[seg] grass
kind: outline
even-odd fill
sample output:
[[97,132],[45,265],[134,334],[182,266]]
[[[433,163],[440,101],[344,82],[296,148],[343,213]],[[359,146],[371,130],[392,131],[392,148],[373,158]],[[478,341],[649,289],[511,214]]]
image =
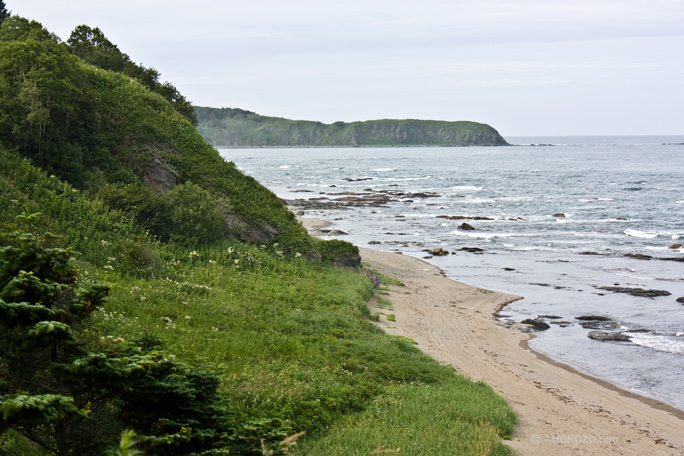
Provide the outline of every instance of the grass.
[[[510,437],[514,418],[512,412],[505,412],[490,400],[488,387],[480,383],[474,383],[454,375],[451,379],[437,386],[408,383],[391,388],[375,399],[370,407],[362,414],[344,419],[329,430],[327,435],[317,440],[302,442],[293,454],[302,455],[358,455],[379,454],[383,450],[395,450],[394,454],[427,456],[460,455],[510,455],[510,449],[501,444],[501,436]],[[503,405],[502,399],[497,405]]]
[[381,297],[377,296],[375,298],[378,304],[378,307],[384,309],[392,309],[392,305],[390,301]]
[[[356,271],[317,264],[300,257],[287,257],[275,246],[248,245],[226,240],[200,249],[146,241],[156,262],[155,274],[133,275],[120,248],[122,240],[143,235],[140,229],[87,195],[33,170],[29,163],[0,154],[12,173],[0,173],[0,220],[7,221],[25,204],[44,213],[42,225],[67,236],[58,243],[76,247],[81,280],[104,282],[111,288],[109,301],[92,319],[94,333],[133,340],[150,335],[162,341],[167,355],[219,375],[222,385],[221,390],[239,419],[280,418],[293,433],[307,431],[299,441],[297,454],[367,454],[375,450],[401,448],[401,454],[506,454],[500,440],[510,435],[516,418],[507,404],[486,385],[471,382],[419,351],[411,339],[389,336],[373,325],[367,303],[375,293],[368,277]],[[391,302],[378,296],[378,303],[391,308]]]
[[366,276],[351,270],[316,265],[301,259],[285,259],[261,248],[225,243],[220,246],[197,251],[195,255],[169,248],[164,253],[164,277],[159,280],[131,279],[115,270],[106,274],[99,269],[87,268],[86,277],[105,281],[113,290],[105,311],[98,314],[97,323],[102,332],[134,338],[150,333],[163,341],[167,351],[182,360],[220,372],[225,394],[238,412],[248,416],[278,417],[289,422],[293,432],[306,431],[296,454],[365,454],[379,447],[390,448],[401,447],[404,454],[481,454],[478,445],[495,449],[503,436],[510,434],[515,418],[512,411],[489,387],[461,378],[452,368],[441,365],[414,347],[415,340],[387,335],[369,323],[367,303],[374,291]]

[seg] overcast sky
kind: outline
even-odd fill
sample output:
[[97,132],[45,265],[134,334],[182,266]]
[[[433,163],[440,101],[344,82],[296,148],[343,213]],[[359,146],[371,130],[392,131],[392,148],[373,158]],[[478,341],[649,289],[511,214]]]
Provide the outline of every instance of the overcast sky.
[[237,107],[267,115],[327,122],[396,118],[471,120],[490,124],[504,136],[529,135],[621,135],[684,134],[684,0],[189,0],[68,0],[4,0],[10,12],[38,21],[65,41],[77,24],[96,26],[136,62],[155,68],[196,106]]

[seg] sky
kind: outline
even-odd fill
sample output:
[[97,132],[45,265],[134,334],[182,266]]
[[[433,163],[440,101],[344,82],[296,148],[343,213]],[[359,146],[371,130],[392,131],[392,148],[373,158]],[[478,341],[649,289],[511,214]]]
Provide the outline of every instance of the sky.
[[78,24],[97,27],[134,61],[159,70],[162,80],[168,80],[195,105],[243,108],[263,115],[326,122],[395,118],[400,119],[468,120],[490,124],[505,137],[553,135],[684,135],[684,0],[185,0],[68,0],[5,0],[8,11],[38,21],[65,41]]

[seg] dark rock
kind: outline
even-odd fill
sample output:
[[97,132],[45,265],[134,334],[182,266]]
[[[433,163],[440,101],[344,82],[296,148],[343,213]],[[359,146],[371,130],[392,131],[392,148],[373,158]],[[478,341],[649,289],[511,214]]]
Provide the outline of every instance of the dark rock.
[[580,255],[601,255],[601,253],[590,251],[579,252]]
[[582,321],[579,325],[586,329],[605,330],[617,329],[619,326],[618,322],[614,321]]
[[551,321],[550,324],[554,324],[564,328],[568,326],[572,326],[574,323],[566,321],[558,320],[560,321]]
[[475,228],[469,224],[464,222],[464,223],[458,226],[458,229],[463,230],[475,230]]
[[684,297],[681,297],[676,300],[679,304],[680,303],[684,304]]
[[431,255],[438,256],[444,256],[449,255],[449,251],[442,248],[434,248],[430,250],[427,252]]
[[561,316],[551,315],[539,315],[538,318],[549,319],[559,319],[563,318]]
[[357,269],[361,266],[361,258],[359,254],[350,254],[349,256],[339,257],[334,259],[332,263],[337,266],[348,268]]
[[371,281],[373,285],[376,289],[380,287],[381,283],[382,283],[381,276],[372,271],[368,269],[363,269],[363,273],[367,276],[368,276]]
[[588,337],[595,340],[600,341],[614,341],[627,342],[631,341],[631,337],[623,333],[617,332],[592,331],[588,333]]
[[378,245],[383,243],[379,241],[375,241],[373,240],[368,242],[369,245]]
[[556,213],[551,216],[559,218],[564,218],[566,217],[564,213]]
[[150,165],[146,166],[143,172],[143,181],[146,186],[162,192],[170,191],[178,184],[178,178],[176,174],[166,166],[160,163],[156,165]]
[[684,246],[682,244],[676,243],[677,244],[673,244],[668,247],[670,249],[680,249]]
[[440,215],[436,217],[438,218],[452,220],[475,220],[482,221],[480,220],[488,221],[495,220],[493,219],[488,217],[478,216],[454,216]]
[[585,321],[611,321],[611,318],[603,316],[595,315],[583,315],[585,316],[581,316],[575,317],[576,320]]
[[546,323],[539,319],[526,319],[521,322],[521,323],[529,325],[538,330],[546,330],[550,328],[550,325]]
[[648,255],[640,254],[625,254],[625,257],[642,260],[649,260],[653,259],[653,257]]
[[672,261],[680,262],[684,262],[684,257],[665,257],[663,258],[658,258],[659,260]]
[[506,271],[515,271],[515,269],[514,268],[506,267],[507,268],[502,268]]
[[481,248],[473,247],[464,247],[459,250],[464,251],[472,253],[482,253],[485,251]]
[[651,290],[640,288],[618,287],[607,287],[598,287],[598,289],[609,291],[616,293],[624,293],[640,297],[648,297],[650,298],[662,296],[669,296],[672,294],[665,290]]

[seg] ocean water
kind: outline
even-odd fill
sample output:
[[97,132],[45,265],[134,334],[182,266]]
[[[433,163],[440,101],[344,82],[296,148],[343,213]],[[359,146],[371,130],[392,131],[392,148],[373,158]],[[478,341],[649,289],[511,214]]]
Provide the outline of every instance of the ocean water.
[[[285,200],[305,200],[319,207],[306,210],[305,215],[334,222],[332,228],[348,233],[333,236],[360,245],[388,251],[396,250],[420,258],[427,256],[426,250],[440,246],[453,254],[427,259],[455,280],[525,297],[505,308],[498,317],[509,324],[546,315],[544,321],[552,323],[550,329],[536,332],[530,347],[559,361],[630,391],[659,400],[684,410],[684,304],[676,301],[684,295],[684,262],[660,259],[684,259],[684,226],[684,136],[574,137],[506,138],[514,147],[420,148],[314,148],[222,149],[220,154]],[[594,329],[583,327],[576,316],[599,315],[611,320],[603,330],[624,332],[632,338],[630,342],[600,342],[586,337]],[[671,295],[651,298],[603,290],[598,287],[620,287],[665,290]],[[352,207],[331,207],[348,199],[373,197],[376,202],[356,201]],[[476,230],[458,229],[465,221]],[[651,261],[625,255],[648,255]],[[479,252],[462,251],[463,247],[483,249]]]

